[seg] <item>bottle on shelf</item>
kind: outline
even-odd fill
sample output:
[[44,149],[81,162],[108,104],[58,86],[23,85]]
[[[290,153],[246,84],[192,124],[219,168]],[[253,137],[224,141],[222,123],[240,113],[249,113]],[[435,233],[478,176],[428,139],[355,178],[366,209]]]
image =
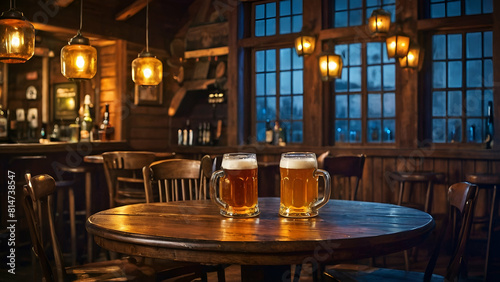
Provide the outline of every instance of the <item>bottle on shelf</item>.
[[275,121],[275,123],[273,131],[273,137],[272,144],[275,145],[279,145],[280,137],[280,128],[279,121]]
[[198,146],[199,145],[203,145],[204,137],[204,133],[203,124],[201,123],[198,124],[197,141]]
[[190,121],[189,118],[186,122],[186,125],[182,132],[182,145],[186,146],[190,146],[193,145],[193,132],[190,125]]
[[105,104],[105,109],[102,122],[99,126],[98,132],[99,138],[102,141],[108,141],[113,140],[114,136],[114,128],[111,124],[110,121],[109,104]]
[[486,127],[485,131],[486,131],[485,141],[486,149],[491,149],[493,146],[494,138],[493,109],[493,105],[492,100],[488,102],[487,112]]
[[0,106],[0,142],[6,142],[9,140],[8,129],[8,122],[7,111],[4,111],[1,105]]
[[273,129],[271,125],[271,123],[269,119],[267,119],[266,122],[265,140],[266,143],[271,144],[273,143]]
[[79,142],[80,140],[80,118],[78,117],[76,117],[75,122],[71,124],[70,125],[70,141],[73,142]]
[[83,118],[81,122],[80,135],[80,141],[84,142],[88,142],[93,141],[92,138],[93,123],[92,118],[90,112],[90,95],[86,94],[88,95],[85,95],[84,104],[84,109]]

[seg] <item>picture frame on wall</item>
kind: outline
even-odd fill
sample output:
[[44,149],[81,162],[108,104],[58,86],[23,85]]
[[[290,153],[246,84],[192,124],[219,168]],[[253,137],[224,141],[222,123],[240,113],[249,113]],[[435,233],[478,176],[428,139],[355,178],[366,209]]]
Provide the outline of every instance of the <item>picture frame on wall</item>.
[[135,84],[135,88],[134,103],[136,105],[162,105],[163,101],[163,82],[156,86],[147,86],[139,85]]
[[67,82],[63,83],[54,84],[53,94],[54,120],[58,121],[61,120],[70,121],[74,121],[78,117],[79,103],[79,88],[77,82]]

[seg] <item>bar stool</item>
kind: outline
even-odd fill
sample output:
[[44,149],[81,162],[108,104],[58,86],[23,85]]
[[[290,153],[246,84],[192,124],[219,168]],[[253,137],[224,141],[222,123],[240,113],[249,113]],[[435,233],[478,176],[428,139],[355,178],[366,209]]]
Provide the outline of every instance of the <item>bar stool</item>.
[[500,185],[500,174],[470,174],[465,177],[467,181],[478,186],[478,189],[487,189],[488,191],[492,191],[491,203],[487,236],[487,241],[485,262],[484,273],[484,280],[487,281],[488,277],[488,271],[489,259],[492,237],[496,223],[498,212],[497,210],[498,206],[497,185]]
[[[67,192],[69,203],[68,211],[70,220],[71,250],[71,260],[73,265],[76,265],[77,249],[76,222],[76,215],[84,215],[85,217],[84,223],[91,214],[91,188],[92,182],[91,173],[93,169],[92,167],[84,166],[78,166],[74,167],[58,164],[56,168],[56,173],[61,176],[67,173],[71,175],[67,180],[63,179],[56,181],[57,195],[57,214],[62,219],[58,221],[60,225],[62,221],[64,193]],[[82,180],[85,186],[85,210],[77,211],[75,205],[75,195],[74,188],[78,183],[82,183]],[[87,233],[87,248],[88,262],[92,262],[93,258],[93,239],[91,235]]]
[[[430,213],[432,208],[433,187],[434,183],[443,183],[445,179],[445,175],[443,173],[439,173],[426,171],[404,172],[397,171],[389,173],[388,177],[394,181],[399,182],[399,189],[398,200],[397,204],[400,205],[412,207],[425,211],[426,213]],[[411,185],[419,183],[426,183],[426,195],[425,200],[423,205],[415,202],[412,202],[410,197],[407,202],[403,202],[403,198],[405,190],[405,184],[408,183]],[[405,259],[405,268],[408,272],[409,268],[409,264],[408,253],[405,249],[404,253]],[[411,197],[411,190],[410,195]]]

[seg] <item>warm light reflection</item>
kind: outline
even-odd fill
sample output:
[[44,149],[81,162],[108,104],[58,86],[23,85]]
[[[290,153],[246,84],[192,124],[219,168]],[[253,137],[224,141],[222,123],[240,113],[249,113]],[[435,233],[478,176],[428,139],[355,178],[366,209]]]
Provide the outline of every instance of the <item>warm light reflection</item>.
[[[35,30],[32,24],[23,17],[22,13],[14,12],[14,14],[21,18],[0,18],[0,62],[7,63],[23,63],[30,59],[34,55],[35,37]],[[13,10],[9,10],[10,13]],[[4,12],[4,14],[9,12]]]
[[410,38],[406,35],[402,33],[397,33],[391,36],[390,36],[386,39],[387,53],[387,54],[389,58],[401,58],[407,55],[408,54],[408,50]]
[[12,34],[12,37],[10,41],[11,41],[11,46],[14,48],[19,48],[20,44],[21,46],[21,41],[20,37],[19,32],[16,32]]
[[295,49],[297,53],[298,56],[308,55],[313,53],[315,48],[315,42],[316,38],[314,36],[302,35],[295,39]]
[[163,71],[163,67],[162,62],[155,57],[150,55],[149,53],[141,53],[138,58],[134,59],[132,63],[132,80],[138,85],[144,85],[151,86],[158,85],[162,81]]
[[387,34],[390,28],[391,17],[389,12],[386,11],[382,9],[377,9],[372,12],[372,13],[369,19],[368,18],[368,23],[367,27],[372,36],[382,36]]
[[399,59],[400,66],[403,68],[418,68],[419,64],[420,48],[418,44],[411,42],[410,47],[407,55]]
[[341,76],[342,68],[343,64],[341,56],[335,54],[327,53],[323,53],[319,58],[319,63],[321,78],[324,81],[329,81],[334,78],[340,78]]
[[76,61],[76,65],[79,69],[83,69],[85,65],[85,61],[83,57],[81,56],[77,56]]
[[146,68],[143,70],[143,74],[146,79],[149,79],[152,75],[152,70],[150,68]]

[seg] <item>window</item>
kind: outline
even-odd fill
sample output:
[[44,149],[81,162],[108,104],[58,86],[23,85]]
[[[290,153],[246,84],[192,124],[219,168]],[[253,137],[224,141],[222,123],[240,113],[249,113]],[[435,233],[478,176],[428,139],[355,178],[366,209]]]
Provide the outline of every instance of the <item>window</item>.
[[[365,44],[357,43],[336,45],[335,52],[343,55],[344,66],[341,79],[336,79],[334,93],[335,99],[335,141],[339,143],[393,143],[395,136],[395,60],[387,57],[385,43],[377,42],[370,42]],[[367,81],[365,86],[362,81]],[[366,108],[366,113],[362,110]]]
[[484,141],[488,101],[493,101],[492,31],[488,31],[478,32],[436,34],[432,36],[432,84],[431,88],[432,98],[432,141],[438,143],[452,143],[456,142],[469,143],[480,143]]
[[[254,49],[254,68],[255,110],[256,114],[255,129],[257,142],[265,142],[266,121],[279,121],[285,135],[285,142],[298,143],[303,143],[303,58],[298,56],[293,47],[293,42],[285,42],[282,47]],[[255,27],[254,36],[273,36],[277,34],[286,34],[299,32],[302,28],[302,0],[284,0],[255,5],[255,15],[254,19]]]
[[332,0],[333,16],[333,21],[331,27],[337,28],[340,27],[357,26],[366,24],[368,19],[371,15],[372,11],[376,9],[381,8],[391,13],[391,21],[395,23],[395,0]]
[[492,0],[432,0],[428,1],[425,1],[428,6],[429,4],[427,11],[430,11],[427,17],[434,18],[451,17],[465,15],[471,15],[491,13],[493,12]]

